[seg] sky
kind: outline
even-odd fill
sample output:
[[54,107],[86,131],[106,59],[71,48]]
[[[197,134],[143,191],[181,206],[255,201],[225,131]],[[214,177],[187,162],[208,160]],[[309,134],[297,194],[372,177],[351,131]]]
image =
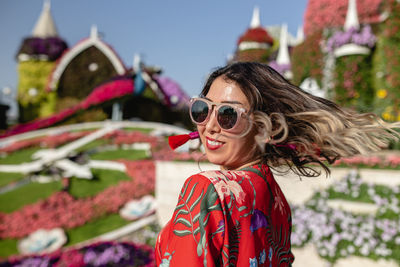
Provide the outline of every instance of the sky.
[[[70,48],[79,41],[89,36],[91,26],[96,25],[103,40],[113,47],[127,67],[132,67],[134,54],[139,54],[146,65],[161,67],[164,75],[176,81],[189,96],[198,94],[208,74],[217,67],[225,65],[228,56],[234,53],[239,36],[249,27],[254,7],[259,7],[261,24],[266,26],[286,23],[291,34],[296,35],[298,27],[302,25],[307,0],[201,0],[197,1],[183,0],[147,0],[143,1],[135,0],[51,0],[51,11],[60,37],[66,41]],[[16,55],[23,38],[30,36],[43,7],[43,0],[0,0],[0,34],[1,38],[0,63],[0,94],[4,92],[3,88],[8,87],[15,91],[18,81]]]

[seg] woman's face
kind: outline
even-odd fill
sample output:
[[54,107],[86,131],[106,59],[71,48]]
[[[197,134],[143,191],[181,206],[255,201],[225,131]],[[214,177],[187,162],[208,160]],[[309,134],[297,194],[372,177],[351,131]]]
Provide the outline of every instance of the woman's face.
[[[255,160],[255,154],[256,148],[254,136],[256,131],[252,128],[249,132],[249,128],[254,126],[246,116],[239,118],[238,124],[234,132],[230,131],[228,132],[220,127],[215,116],[215,106],[206,125],[198,125],[198,131],[209,161],[214,164],[220,165],[223,169],[238,169],[247,164]],[[223,77],[219,77],[214,80],[209,91],[205,97],[209,100],[216,103],[228,103],[238,107],[250,110],[250,105],[246,97],[236,82],[224,79]],[[247,134],[243,136],[244,132],[248,132]]]

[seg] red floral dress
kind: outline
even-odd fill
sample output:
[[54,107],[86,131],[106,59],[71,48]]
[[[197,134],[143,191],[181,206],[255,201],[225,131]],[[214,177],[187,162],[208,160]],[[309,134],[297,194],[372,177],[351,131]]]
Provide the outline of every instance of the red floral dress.
[[156,256],[157,266],[268,266],[290,266],[294,259],[291,249],[290,239],[291,231],[291,215],[290,208],[279,186],[274,179],[270,169],[265,165],[259,165],[237,171],[206,171],[192,176],[187,179],[180,193],[177,206],[171,219],[158,235],[156,246]]

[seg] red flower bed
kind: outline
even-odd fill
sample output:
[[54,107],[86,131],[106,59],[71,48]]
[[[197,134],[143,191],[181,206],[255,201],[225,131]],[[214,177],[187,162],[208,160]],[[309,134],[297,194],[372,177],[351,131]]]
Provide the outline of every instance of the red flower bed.
[[249,29],[239,38],[238,43],[239,44],[242,42],[250,42],[267,43],[271,45],[273,44],[273,40],[272,38],[264,28],[259,27],[257,28],[251,28]]

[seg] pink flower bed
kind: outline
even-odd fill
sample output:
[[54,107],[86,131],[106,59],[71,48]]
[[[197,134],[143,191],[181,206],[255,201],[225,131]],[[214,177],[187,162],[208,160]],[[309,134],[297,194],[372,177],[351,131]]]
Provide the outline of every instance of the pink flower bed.
[[109,213],[116,213],[128,200],[139,198],[147,194],[154,192],[155,180],[155,167],[153,161],[121,161],[127,166],[128,174],[133,178],[132,181],[124,181],[115,186],[110,187],[93,197],[79,199],[75,199],[66,192],[57,192],[45,200],[29,205],[9,214],[0,213],[0,238],[21,238],[40,228],[49,229],[60,227],[66,229],[70,229],[82,225],[91,220],[102,216]]
[[150,143],[151,147],[155,147],[160,140],[160,138],[156,137],[140,132],[137,131],[129,132],[121,130],[117,130],[113,132],[104,136],[103,138],[110,139],[112,139],[113,144],[119,145],[126,144],[131,144],[139,142]]
[[66,119],[74,114],[79,111],[88,109],[89,108],[117,98],[119,98],[132,93],[134,89],[133,81],[129,78],[125,78],[109,82],[99,86],[94,89],[89,96],[81,102],[75,106],[62,111],[58,113],[45,118],[38,119],[24,124],[20,124],[9,130],[4,134],[0,136],[0,138],[35,130],[51,126]]
[[[306,36],[328,27],[341,27],[344,25],[346,14],[347,14],[348,0],[309,0],[304,16],[304,29]],[[383,0],[357,0],[357,7],[360,23],[365,24],[376,23],[380,21],[381,8]]]
[[152,151],[152,155],[154,160],[167,161],[177,160],[180,161],[190,161],[188,160],[197,161],[202,161],[207,160],[204,153],[200,152],[201,151],[185,152],[176,152],[172,150],[167,145],[163,145],[165,146],[161,147],[157,150]]
[[366,165],[372,167],[387,167],[396,168],[400,166],[400,155],[396,154],[389,154],[391,155],[381,156],[361,156],[361,155],[348,158],[343,158],[336,161],[333,165],[336,166],[341,164],[350,165],[348,166]]

